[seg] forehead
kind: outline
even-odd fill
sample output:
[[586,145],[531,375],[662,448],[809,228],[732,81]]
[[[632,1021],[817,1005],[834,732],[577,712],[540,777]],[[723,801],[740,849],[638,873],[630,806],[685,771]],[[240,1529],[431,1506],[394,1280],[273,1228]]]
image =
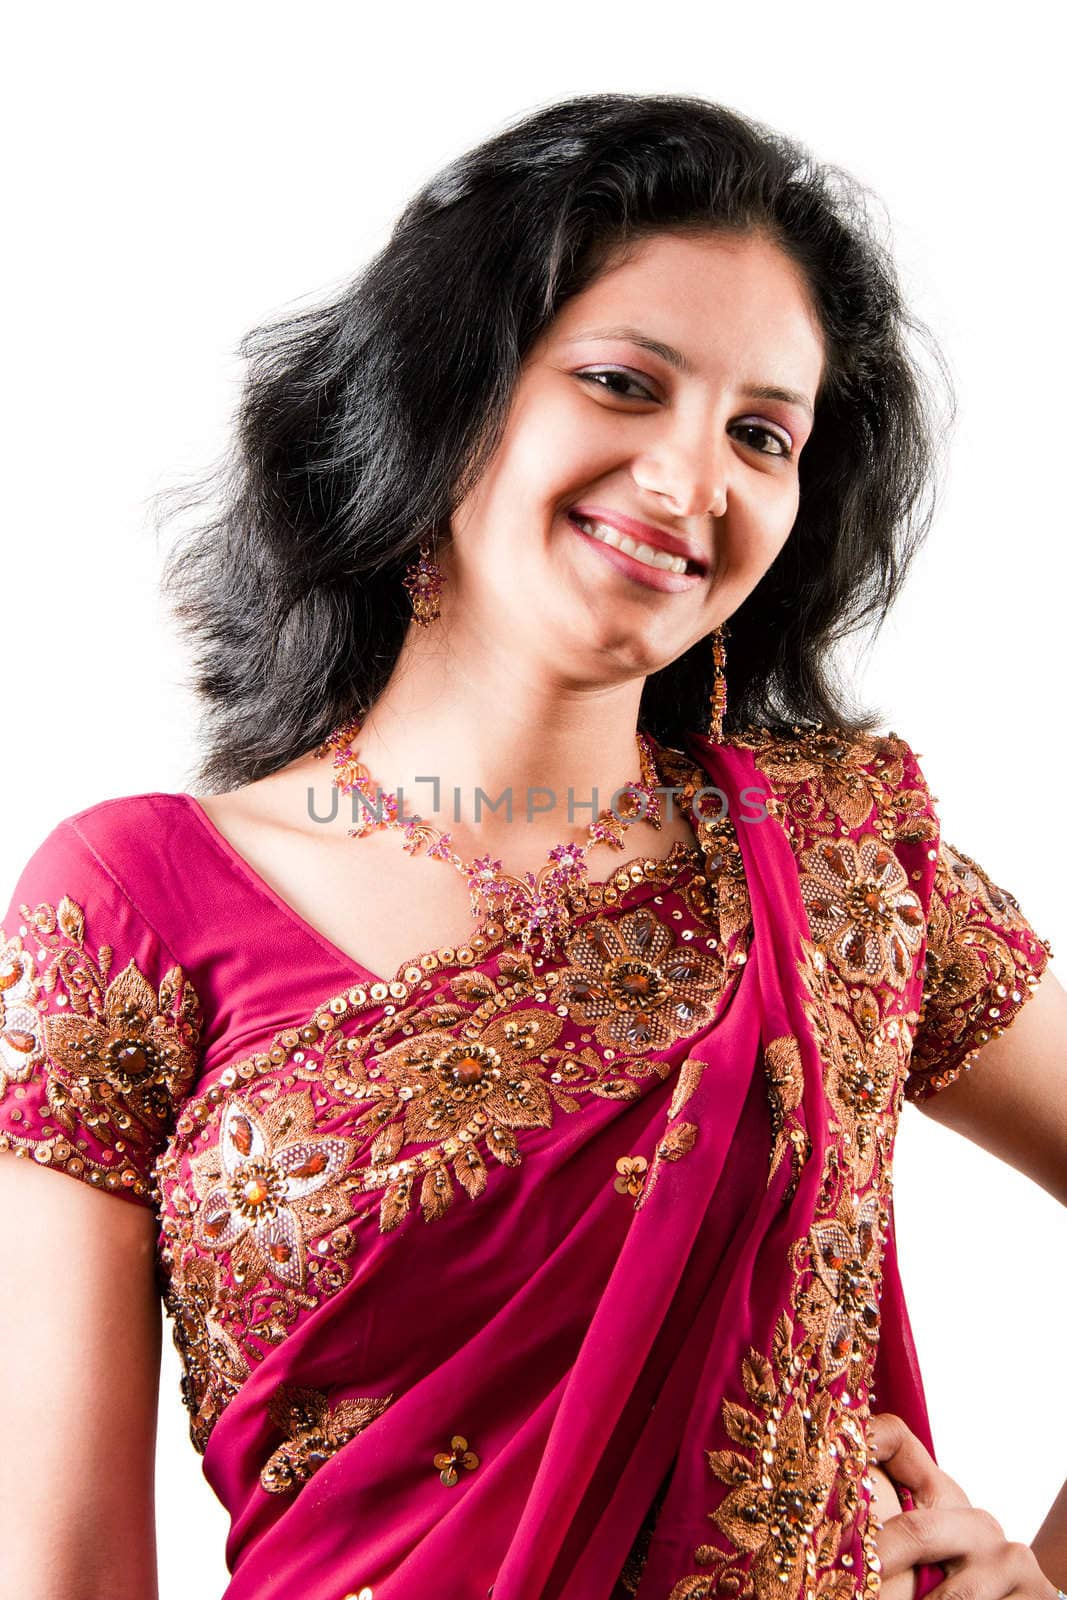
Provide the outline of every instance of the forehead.
[[802,269],[779,247],[762,235],[658,234],[631,244],[610,259],[595,279],[562,307],[549,332],[552,339],[569,340],[596,335],[597,330],[615,324],[640,324],[645,331],[680,348],[699,366],[701,357],[742,347],[753,355],[789,351],[813,373],[822,362],[824,338],[811,291]]

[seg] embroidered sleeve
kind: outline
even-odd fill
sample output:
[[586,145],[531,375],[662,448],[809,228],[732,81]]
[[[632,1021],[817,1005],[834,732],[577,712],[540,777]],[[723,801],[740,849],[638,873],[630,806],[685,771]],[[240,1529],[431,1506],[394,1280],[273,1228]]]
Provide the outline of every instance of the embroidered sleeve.
[[152,1168],[196,1075],[201,1019],[197,994],[156,931],[143,918],[70,820],[63,820],[38,847],[18,878],[0,930],[0,1149],[51,1167],[132,1202],[154,1209],[159,1198]]
[[[982,866],[944,839],[937,825],[932,847],[934,868],[927,918],[927,948],[921,1007],[904,1094],[908,1100],[921,1101],[955,1081],[971,1065],[983,1045],[1010,1025],[1038,984],[1053,951],[1049,942],[1038,935],[1011,893],[996,884]],[[936,821],[933,796],[929,810]]]

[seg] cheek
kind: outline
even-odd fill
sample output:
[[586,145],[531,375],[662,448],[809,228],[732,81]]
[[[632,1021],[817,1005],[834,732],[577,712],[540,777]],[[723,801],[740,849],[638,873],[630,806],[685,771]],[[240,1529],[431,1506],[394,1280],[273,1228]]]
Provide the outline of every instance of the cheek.
[[767,570],[773,563],[790,538],[796,521],[799,499],[795,486],[788,495],[780,496],[767,506],[763,514],[755,518],[750,529],[751,559],[761,572]]
[[775,517],[750,517],[731,524],[719,546],[718,552],[720,572],[729,572],[742,580],[750,588],[756,585],[773,564],[789,539],[792,523],[786,518],[779,515]]

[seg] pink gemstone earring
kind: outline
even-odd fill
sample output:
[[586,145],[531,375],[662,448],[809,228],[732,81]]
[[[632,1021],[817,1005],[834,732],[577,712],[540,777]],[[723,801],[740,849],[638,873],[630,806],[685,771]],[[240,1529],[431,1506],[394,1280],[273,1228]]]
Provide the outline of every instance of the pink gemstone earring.
[[411,563],[407,568],[403,582],[411,597],[414,621],[421,626],[427,626],[440,616],[440,592],[446,580],[445,575],[433,556],[429,542],[424,539],[420,545],[420,557],[417,563]]
[[716,743],[721,743],[723,739],[723,721],[726,709],[725,650],[725,640],[731,630],[723,623],[712,632],[713,660],[714,672],[712,690],[710,697],[711,715],[708,732],[708,737]]

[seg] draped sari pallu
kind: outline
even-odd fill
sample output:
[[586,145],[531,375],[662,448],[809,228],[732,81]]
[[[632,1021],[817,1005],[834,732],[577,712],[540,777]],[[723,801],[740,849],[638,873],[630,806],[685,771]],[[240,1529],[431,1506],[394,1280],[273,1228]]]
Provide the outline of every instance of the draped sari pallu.
[[[921,918],[913,916],[915,964],[896,984],[871,987],[862,1051],[840,996],[844,983],[812,936],[797,861],[753,752],[689,736],[689,748],[727,804],[743,870],[732,886],[748,910],[710,1024],[678,1042],[669,1075],[654,1076],[636,1099],[597,1098],[576,1116],[524,1127],[521,1163],[494,1166],[477,1205],[455,1204],[428,1227],[416,1212],[388,1231],[361,1234],[348,1281],[235,1385],[207,1438],[203,1471],[232,1514],[227,1600],[629,1600],[703,1600],[711,1595],[873,1597],[879,1590],[866,1436],[871,1411],[895,1411],[933,1453],[923,1389],[897,1268],[892,1220],[891,1157],[918,1003]],[[928,904],[935,855],[918,839],[893,846],[909,878],[909,909]],[[938,1564],[915,1569],[920,1598],[946,1576]],[[699,824],[702,846],[720,837],[713,819]],[[886,843],[869,832],[856,844],[876,853]],[[225,1371],[226,1349],[216,1338],[214,1364]],[[382,1384],[383,1352],[399,1352]]]

